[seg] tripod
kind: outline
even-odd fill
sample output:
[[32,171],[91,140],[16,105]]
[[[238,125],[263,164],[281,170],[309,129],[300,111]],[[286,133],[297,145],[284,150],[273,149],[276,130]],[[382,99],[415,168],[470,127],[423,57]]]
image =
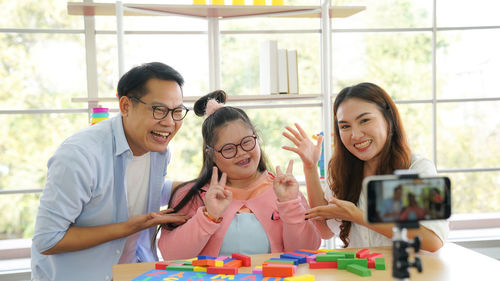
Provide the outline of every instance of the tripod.
[[414,258],[414,262],[409,262],[408,259],[409,256],[408,249],[410,247],[414,248],[414,252],[417,253],[420,249],[420,241],[419,236],[415,237],[413,241],[409,241],[407,237],[407,229],[416,228],[420,227],[418,221],[413,222],[398,222],[393,229],[393,274],[394,280],[401,281],[405,281],[409,280],[409,273],[408,269],[411,267],[415,267],[418,271],[418,272],[422,272],[422,265],[421,260],[417,257]]

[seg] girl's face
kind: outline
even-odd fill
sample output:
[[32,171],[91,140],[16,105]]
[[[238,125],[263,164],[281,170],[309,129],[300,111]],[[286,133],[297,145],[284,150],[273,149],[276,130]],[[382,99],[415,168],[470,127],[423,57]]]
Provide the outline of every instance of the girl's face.
[[[214,145],[214,162],[221,171],[227,173],[228,182],[239,180],[254,179],[256,175],[259,162],[261,155],[261,151],[256,138],[251,138],[254,136],[254,132],[241,120],[237,120],[230,122],[219,130],[217,142]],[[223,156],[223,152],[226,157],[231,155],[231,150],[235,151],[232,145],[227,146],[227,144],[231,144],[236,145],[236,153],[233,158],[228,159]],[[255,142],[255,146],[251,148],[252,143]],[[245,151],[242,146],[248,151]]]
[[356,98],[350,98],[341,103],[338,108],[336,117],[338,124],[341,141],[346,148],[350,152],[360,160],[370,162],[377,161],[379,154],[382,150],[387,140],[388,134],[388,125],[383,115],[376,104]]

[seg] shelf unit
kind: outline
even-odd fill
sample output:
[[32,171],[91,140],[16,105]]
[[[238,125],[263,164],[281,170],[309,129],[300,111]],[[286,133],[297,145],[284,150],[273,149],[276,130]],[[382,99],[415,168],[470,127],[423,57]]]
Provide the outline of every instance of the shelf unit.
[[[242,6],[232,5],[186,5],[127,3],[118,2],[114,3],[95,3],[90,0],[83,2],[69,2],[67,6],[69,14],[84,16],[87,60],[87,68],[88,98],[73,98],[74,102],[88,102],[89,109],[99,102],[113,102],[117,98],[99,98],[97,91],[97,66],[95,51],[95,16],[116,16],[117,22],[118,67],[120,77],[124,72],[123,39],[124,38],[123,21],[123,16],[182,16],[207,20],[208,29],[209,85],[210,90],[220,89],[220,56],[219,39],[220,35],[219,20],[255,17],[319,18],[321,25],[321,94],[315,95],[261,95],[229,96],[229,103],[259,102],[268,104],[252,105],[245,104],[240,107],[253,108],[264,108],[283,107],[283,104],[270,104],[269,101],[295,101],[287,107],[312,106],[322,106],[322,126],[325,136],[331,136],[332,125],[331,72],[331,18],[345,18],[365,10],[365,6],[330,6],[330,0],[322,0],[321,5],[313,6],[278,6],[246,5]],[[331,154],[331,137],[325,137],[324,142],[326,164]],[[187,102],[193,102],[199,97],[191,97],[187,96],[183,99]]]

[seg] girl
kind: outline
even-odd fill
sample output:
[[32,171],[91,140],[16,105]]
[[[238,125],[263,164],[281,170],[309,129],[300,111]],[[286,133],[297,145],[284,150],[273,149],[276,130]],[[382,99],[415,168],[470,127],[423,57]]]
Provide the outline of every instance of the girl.
[[226,94],[219,90],[200,98],[194,105],[194,111],[199,116],[207,116],[202,126],[203,146],[203,166],[198,178],[179,186],[172,196],[169,206],[176,211],[192,216],[185,224],[163,227],[159,242],[159,248],[165,260],[191,258],[200,255],[229,255],[233,253],[252,254],[289,251],[300,249],[317,249],[321,241],[320,236],[312,222],[305,219],[305,215],[308,205],[292,173],[292,160],[284,175],[277,166],[276,177],[267,171],[266,161],[260,147],[255,129],[245,112],[238,108],[223,105],[226,99]]
[[[328,166],[328,189],[324,192],[321,186],[316,165],[320,157],[322,137],[318,138],[317,145],[313,144],[299,125],[295,123],[296,129],[285,127],[290,133],[284,132],[283,135],[294,143],[297,147],[282,147],[298,154],[303,161],[309,200],[311,207],[306,217],[319,220],[317,225],[324,239],[331,238],[334,234],[338,235],[346,247],[367,247],[392,245],[392,224],[367,224],[363,215],[366,210],[366,190],[362,190],[362,182],[365,177],[373,175],[392,174],[397,169],[412,169],[424,176],[436,175],[436,169],[431,161],[411,153],[397,108],[388,94],[380,87],[371,83],[362,83],[343,89],[338,95],[334,103],[334,152]],[[422,250],[435,251],[442,247],[449,230],[447,221],[423,221],[419,230],[409,230],[407,235],[411,238],[418,234],[422,239]]]

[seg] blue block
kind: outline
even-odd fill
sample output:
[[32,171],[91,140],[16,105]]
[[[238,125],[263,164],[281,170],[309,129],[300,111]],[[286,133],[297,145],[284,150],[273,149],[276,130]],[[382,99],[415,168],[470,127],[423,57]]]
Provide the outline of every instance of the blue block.
[[236,259],[230,258],[227,259],[223,261],[224,264],[234,260]]
[[206,259],[215,260],[216,258],[217,257],[210,256],[201,255],[197,257],[199,261],[200,260],[208,260]]
[[297,251],[293,251],[293,252],[301,254],[304,254],[310,256],[310,255],[314,255],[314,253],[301,251],[299,250],[295,250]]
[[294,260],[293,259],[297,260],[299,264],[306,263],[306,257],[299,256],[290,254],[282,254],[281,253],[280,258],[286,259],[290,259]]

